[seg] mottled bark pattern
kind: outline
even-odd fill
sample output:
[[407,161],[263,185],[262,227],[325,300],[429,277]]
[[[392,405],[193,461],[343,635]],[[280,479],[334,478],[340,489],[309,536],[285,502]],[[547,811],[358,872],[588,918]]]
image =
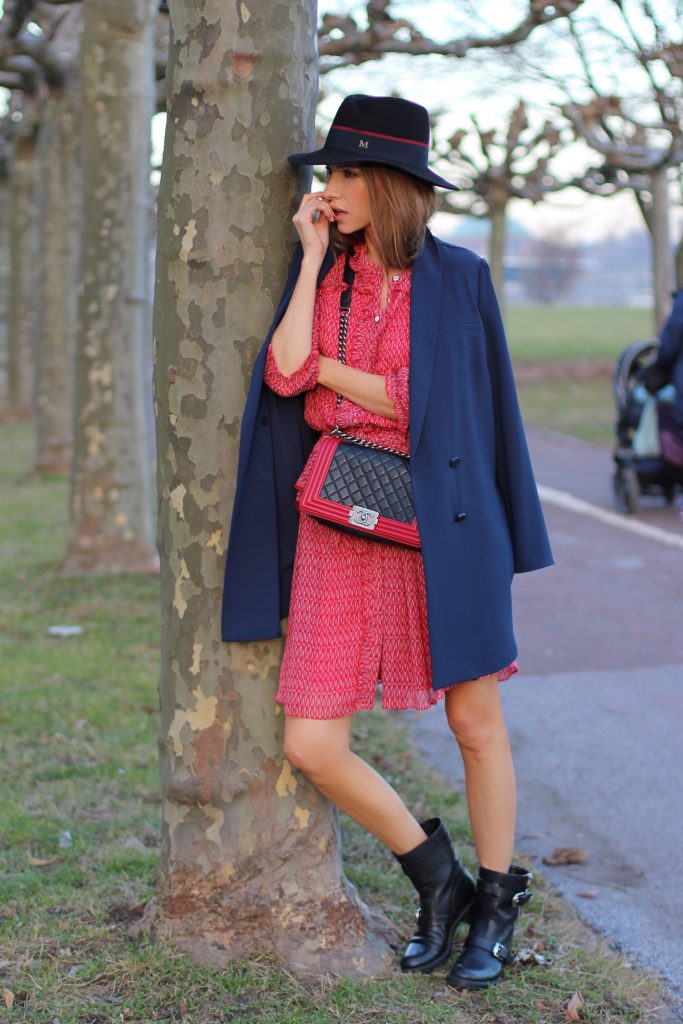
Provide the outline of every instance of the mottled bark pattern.
[[667,318],[671,308],[671,293],[674,277],[674,264],[671,247],[668,181],[668,166],[663,166],[652,170],[651,175],[652,206],[650,223],[653,264],[655,311],[655,330],[659,333]]
[[[502,310],[505,306],[505,258],[507,227],[507,206],[510,198],[503,186],[498,190],[492,187],[489,206],[491,227],[489,260],[494,287]],[[495,195],[497,190],[499,195]]]
[[38,288],[37,267],[37,217],[36,213],[37,173],[35,136],[32,131],[29,135],[20,134],[13,151],[10,181],[10,268],[7,371],[9,400],[8,410],[12,416],[19,418],[31,418],[33,411],[33,342],[36,325],[36,296]]
[[147,276],[150,188],[150,126],[155,107],[153,71],[155,0],[84,0],[82,41],[84,224],[76,370],[74,445],[70,536],[64,572],[152,571],[156,565],[151,516],[150,447],[145,423],[144,356],[150,345]]
[[369,931],[363,910],[341,872],[335,815],[327,801],[282,758],[282,713],[273,701],[281,651],[279,642],[226,645],[220,640],[220,607],[225,555],[237,465],[239,429],[253,361],[271,319],[292,249],[291,217],[296,207],[298,181],[284,157],[311,144],[317,85],[314,0],[242,0],[226,5],[220,0],[172,1],[167,130],[160,194],[155,319],[155,401],[157,420],[160,549],[162,578],[161,763],[163,797],[163,847],[156,914],[176,942],[201,960],[220,963],[259,950],[276,951],[297,970],[374,973],[384,968],[387,946]]
[[72,439],[74,356],[77,327],[77,290],[79,269],[81,206],[80,91],[77,59],[81,22],[81,4],[67,12],[52,43],[71,64],[73,71],[64,87],[58,89],[47,87],[43,98],[38,144],[41,187],[41,202],[39,260],[39,278],[42,295],[38,310],[38,326],[36,331],[35,382],[36,471],[48,474],[69,474],[71,462]]

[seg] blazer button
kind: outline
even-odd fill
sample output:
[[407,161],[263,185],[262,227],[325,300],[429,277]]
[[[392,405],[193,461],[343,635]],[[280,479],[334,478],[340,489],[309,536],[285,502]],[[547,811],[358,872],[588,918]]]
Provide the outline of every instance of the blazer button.
[[267,426],[269,422],[268,416],[263,415],[260,420],[260,424],[263,426]]
[[463,512],[459,512],[461,513],[457,513],[454,517],[454,521],[458,523],[463,521],[467,518],[467,514]]
[[461,461],[460,457],[454,456],[449,459],[449,466],[452,467],[456,467],[459,465]]

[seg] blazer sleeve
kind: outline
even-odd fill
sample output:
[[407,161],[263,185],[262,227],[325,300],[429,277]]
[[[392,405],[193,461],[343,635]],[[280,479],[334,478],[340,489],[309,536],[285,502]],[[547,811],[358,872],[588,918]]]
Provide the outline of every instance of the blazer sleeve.
[[553,564],[553,558],[527,445],[504,328],[488,264],[482,258],[479,273],[478,303],[485,334],[487,359],[493,407],[495,435],[495,462],[496,482],[504,502],[513,553],[514,569],[516,573],[530,571]]
[[683,290],[679,290],[676,294],[670,315],[662,330],[656,360],[656,364],[666,370],[671,370],[674,365],[683,354]]

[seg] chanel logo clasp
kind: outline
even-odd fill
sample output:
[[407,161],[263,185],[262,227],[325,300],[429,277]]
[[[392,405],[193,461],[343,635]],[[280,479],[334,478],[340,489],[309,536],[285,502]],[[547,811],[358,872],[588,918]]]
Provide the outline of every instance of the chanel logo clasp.
[[361,506],[353,505],[349,513],[348,520],[350,524],[370,530],[374,530],[378,521],[379,513]]

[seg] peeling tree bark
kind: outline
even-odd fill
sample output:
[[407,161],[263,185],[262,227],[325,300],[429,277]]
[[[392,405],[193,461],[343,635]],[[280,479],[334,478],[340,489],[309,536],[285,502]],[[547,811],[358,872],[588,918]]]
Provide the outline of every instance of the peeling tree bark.
[[298,179],[285,161],[286,153],[312,145],[317,81],[314,0],[240,0],[233,6],[218,0],[172,2],[168,86],[168,117],[160,193],[155,314],[155,364],[162,608],[161,727],[160,738],[163,803],[163,845],[156,914],[161,927],[181,947],[204,962],[222,963],[261,950],[276,951],[297,971],[375,974],[384,968],[388,946],[369,928],[364,910],[341,871],[335,813],[323,797],[282,757],[282,714],[273,701],[280,659],[280,642],[225,645],[220,641],[220,606],[225,552],[236,473],[240,422],[253,361],[274,311],[292,249],[291,217],[296,208]]
[[14,150],[10,175],[10,266],[7,368],[8,376],[8,411],[11,416],[29,420],[33,414],[33,341],[36,325],[37,255],[37,218],[36,213],[37,177],[35,136],[32,131],[29,135],[20,135]]
[[499,198],[491,202],[490,209],[490,252],[489,257],[493,283],[502,312],[505,308],[505,258],[507,227],[507,206],[509,198],[504,192]]
[[144,354],[150,343],[147,278],[150,201],[150,126],[155,107],[154,68],[155,0],[84,0],[81,71],[83,94],[83,162],[84,196],[82,250],[82,272],[76,364],[74,450],[72,474],[70,532],[64,572],[154,571],[157,564],[152,532],[150,450],[145,418]]
[[670,235],[668,179],[668,167],[664,166],[651,171],[651,184],[652,202],[650,230],[651,234],[654,283],[655,315],[655,329],[659,333],[671,310],[671,296],[674,266]]
[[68,474],[71,466],[72,440],[74,357],[77,328],[77,293],[79,262],[81,214],[81,101],[77,60],[81,21],[81,9],[79,4],[60,25],[58,38],[52,43],[73,69],[63,89],[47,87],[43,100],[38,142],[41,188],[39,275],[42,300],[39,304],[36,336],[35,373],[36,471],[47,474]]

